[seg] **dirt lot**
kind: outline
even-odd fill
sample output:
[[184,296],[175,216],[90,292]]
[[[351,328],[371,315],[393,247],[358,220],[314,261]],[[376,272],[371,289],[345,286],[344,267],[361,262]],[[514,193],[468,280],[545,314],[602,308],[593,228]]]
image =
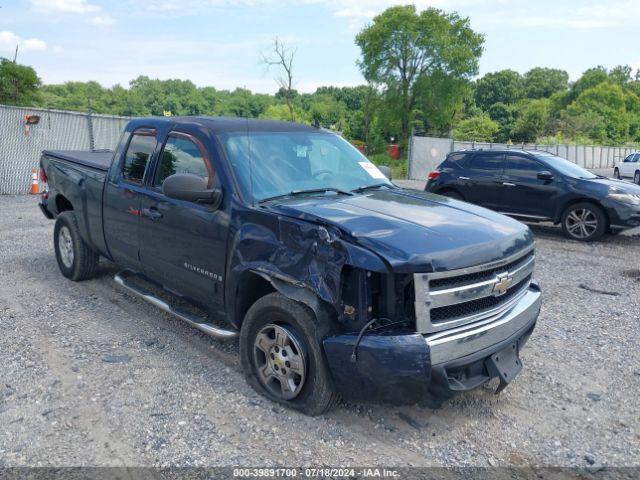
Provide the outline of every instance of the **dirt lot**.
[[498,397],[488,387],[457,397],[440,409],[342,404],[335,411],[318,418],[309,418],[274,405],[253,392],[245,383],[240,372],[236,345],[219,343],[125,293],[113,283],[114,266],[103,262],[98,279],[75,284],[60,276],[52,250],[53,223],[40,215],[34,198],[0,196],[0,466],[35,465],[45,466],[232,465],[251,466],[284,465],[552,465],[557,466],[640,465],[640,420],[637,407],[640,394],[640,239],[627,236],[607,237],[603,242],[589,245],[564,240],[557,228],[533,226],[538,246],[537,276],[544,290],[544,304],[538,326],[523,355],[525,371]]

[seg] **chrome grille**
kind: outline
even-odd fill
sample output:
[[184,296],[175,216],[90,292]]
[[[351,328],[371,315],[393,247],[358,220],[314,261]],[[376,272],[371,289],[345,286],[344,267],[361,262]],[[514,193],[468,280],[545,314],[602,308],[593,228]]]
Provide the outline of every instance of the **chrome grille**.
[[525,251],[499,261],[484,265],[453,271],[414,274],[416,325],[419,333],[431,333],[477,321],[500,314],[515,304],[526,292],[531,281],[535,260],[535,255],[532,247]]

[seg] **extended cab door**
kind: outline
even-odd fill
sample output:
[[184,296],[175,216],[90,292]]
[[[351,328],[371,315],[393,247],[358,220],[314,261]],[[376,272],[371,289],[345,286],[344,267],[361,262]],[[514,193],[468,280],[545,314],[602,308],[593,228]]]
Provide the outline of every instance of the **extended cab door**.
[[138,128],[131,133],[125,150],[120,158],[114,158],[115,164],[107,179],[103,199],[103,217],[105,241],[112,258],[120,267],[138,270],[139,266],[138,247],[139,243],[140,195],[144,188],[143,184],[147,167],[157,146],[156,130],[147,128]]
[[222,205],[217,208],[213,205],[196,203],[169,198],[162,193],[162,183],[168,177],[176,173],[187,173],[201,176],[206,180],[208,187],[219,186],[218,169],[214,156],[197,130],[191,131],[186,126],[179,131],[175,130],[169,133],[158,156],[154,173],[149,180],[141,201],[140,254],[143,269],[148,276],[170,290],[192,299],[207,307],[218,308],[223,304],[223,287],[226,256],[226,244],[229,216],[222,206],[228,203],[224,197]]

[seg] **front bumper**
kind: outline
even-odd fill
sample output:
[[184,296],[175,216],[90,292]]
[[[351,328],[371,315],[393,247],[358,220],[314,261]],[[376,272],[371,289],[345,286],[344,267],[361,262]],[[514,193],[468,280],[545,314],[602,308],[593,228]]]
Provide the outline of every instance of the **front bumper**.
[[616,229],[623,229],[634,228],[640,226],[640,206],[632,205],[608,199],[602,202],[604,207],[605,207],[610,221],[610,227]]
[[425,336],[412,332],[365,335],[357,348],[357,359],[354,363],[351,359],[357,335],[352,334],[339,335],[325,339],[324,348],[336,388],[346,399],[358,401],[372,401],[402,404],[418,403],[427,397],[448,398],[457,392],[473,389],[485,383],[495,376],[487,365],[488,358],[512,344],[516,344],[518,351],[524,346],[534,328],[541,306],[541,291],[533,281],[527,292],[518,303],[498,317]]

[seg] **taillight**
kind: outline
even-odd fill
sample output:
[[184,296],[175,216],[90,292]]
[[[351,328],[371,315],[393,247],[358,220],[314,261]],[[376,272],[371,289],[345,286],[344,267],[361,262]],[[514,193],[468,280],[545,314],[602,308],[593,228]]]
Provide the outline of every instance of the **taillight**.
[[40,182],[45,183],[47,183],[47,178],[45,170],[42,168],[40,168],[39,171],[39,176]]
[[437,179],[440,175],[440,172],[436,171],[430,171],[427,176],[427,180],[433,180]]

